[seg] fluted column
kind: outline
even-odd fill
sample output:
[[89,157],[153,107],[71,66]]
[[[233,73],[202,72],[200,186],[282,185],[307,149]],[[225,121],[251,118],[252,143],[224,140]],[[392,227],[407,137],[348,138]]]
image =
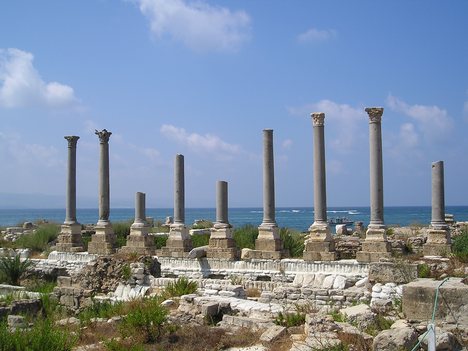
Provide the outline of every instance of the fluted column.
[[110,192],[109,169],[109,139],[112,133],[104,129],[101,131],[95,131],[95,133],[98,137],[100,142],[100,152],[99,175],[99,218],[98,225],[106,225],[109,223],[110,207]]
[[384,221],[383,192],[383,169],[382,148],[381,125],[381,120],[383,113],[383,108],[377,107],[374,107],[365,109],[369,117],[369,135],[370,157],[370,206],[371,214],[369,227],[376,228],[385,228]]
[[275,196],[274,173],[273,139],[273,130],[269,129],[265,129],[263,132],[263,144],[264,148],[263,153],[263,221],[261,225],[266,227],[271,226],[277,226],[275,218]]
[[66,136],[64,137],[68,142],[68,156],[67,179],[67,185],[66,208],[66,216],[64,224],[69,224],[69,225],[77,223],[76,214],[76,150],[77,142],[80,136]]
[[439,161],[432,163],[432,213],[431,226],[436,229],[445,229],[448,227],[445,221],[445,206],[444,183],[444,165],[443,161]]
[[174,188],[174,224],[185,224],[185,196],[184,173],[184,156],[180,154],[177,154],[175,160],[175,165]]

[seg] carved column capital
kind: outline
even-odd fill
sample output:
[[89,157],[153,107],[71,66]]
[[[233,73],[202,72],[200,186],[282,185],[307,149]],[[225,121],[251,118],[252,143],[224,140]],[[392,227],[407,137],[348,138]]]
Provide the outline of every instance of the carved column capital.
[[76,148],[77,142],[80,137],[78,136],[67,136],[63,137],[68,141],[68,147],[71,148]]
[[108,143],[109,141],[109,139],[112,133],[108,131],[105,129],[104,129],[101,131],[95,130],[95,134],[98,135],[99,139],[101,144]]
[[383,110],[385,110],[381,107],[368,107],[370,108],[365,108],[365,112],[368,114],[369,118],[369,123],[381,123],[381,119],[383,114]]
[[313,126],[324,126],[324,122],[325,114],[322,112],[315,112],[310,114],[313,120]]

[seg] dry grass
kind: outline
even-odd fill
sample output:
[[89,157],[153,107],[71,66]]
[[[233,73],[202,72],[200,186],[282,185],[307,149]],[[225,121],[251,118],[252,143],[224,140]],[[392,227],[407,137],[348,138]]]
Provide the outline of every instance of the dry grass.
[[249,297],[260,297],[261,295],[261,291],[259,289],[255,288],[247,288],[246,291],[246,296]]

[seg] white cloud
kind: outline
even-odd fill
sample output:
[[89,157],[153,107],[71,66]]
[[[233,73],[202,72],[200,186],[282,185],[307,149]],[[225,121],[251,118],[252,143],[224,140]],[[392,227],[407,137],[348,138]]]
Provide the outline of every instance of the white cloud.
[[415,147],[418,145],[419,141],[419,137],[417,133],[413,124],[409,123],[404,124],[400,126],[400,131],[399,135],[401,143],[405,148],[409,147],[410,148]]
[[191,2],[187,2],[183,0],[134,0],[138,5],[142,13],[149,19],[152,34],[157,38],[161,38],[165,33],[181,42],[188,47],[196,51],[236,51],[250,37],[250,18],[246,12],[242,11],[237,11],[233,12],[226,8],[218,6],[213,6],[201,1]]
[[310,28],[310,29],[303,33],[299,34],[297,38],[299,42],[305,43],[308,42],[316,42],[325,41],[336,37],[338,33],[334,30],[322,30],[314,28]]
[[223,158],[228,158],[234,154],[238,154],[241,150],[238,145],[230,144],[224,141],[215,135],[208,134],[202,135],[195,133],[188,133],[185,129],[176,127],[172,125],[163,125],[160,130],[160,131],[164,136],[190,148],[192,150],[199,152],[206,152],[218,155]]
[[290,149],[292,147],[293,143],[294,142],[290,139],[285,139],[282,143],[282,144],[283,149]]
[[354,107],[347,104],[340,104],[330,100],[326,99],[299,107],[288,108],[289,112],[294,115],[309,116],[313,112],[324,112],[325,116],[326,140],[329,140],[331,147],[337,151],[344,153],[349,153],[355,145],[361,141],[362,136],[367,130],[362,127],[366,125],[366,115],[363,108],[359,107]]
[[432,140],[441,140],[448,136],[453,127],[453,120],[448,114],[446,110],[442,109],[437,106],[417,105],[410,105],[398,98],[391,95],[389,95],[386,101],[390,108],[395,111],[402,113],[417,122],[417,125],[425,137]]
[[28,52],[13,48],[7,49],[0,49],[0,106],[10,108],[30,106],[62,107],[76,103],[77,99],[75,98],[73,88],[56,82],[45,82],[41,77],[33,65],[33,55]]

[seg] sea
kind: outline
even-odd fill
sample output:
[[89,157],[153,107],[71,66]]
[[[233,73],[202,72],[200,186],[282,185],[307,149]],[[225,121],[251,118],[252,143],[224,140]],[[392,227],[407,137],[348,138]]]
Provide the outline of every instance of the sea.
[[[26,221],[34,222],[43,221],[62,223],[65,217],[65,208],[61,209],[0,209],[0,227],[6,227],[20,225]],[[431,206],[407,206],[395,207],[384,207],[384,220],[387,225],[407,226],[412,224],[429,225],[431,218]],[[313,222],[314,214],[312,207],[282,207],[276,209],[276,221],[279,227],[285,227],[305,232]],[[257,226],[262,222],[263,214],[262,208],[230,208],[228,214],[230,223],[235,227],[250,224]],[[327,211],[328,219],[335,218],[346,218],[354,222],[361,221],[366,225],[370,222],[370,207],[330,207]],[[190,226],[197,220],[203,220],[215,221],[216,213],[215,208],[186,208],[185,213],[185,223]],[[111,208],[110,219],[113,222],[133,220],[134,216],[134,208]],[[77,221],[82,224],[89,224],[96,223],[98,219],[98,209],[77,209]],[[156,221],[164,222],[166,217],[173,216],[173,208],[146,208],[146,217],[151,217]],[[446,214],[453,214],[455,221],[468,221],[468,206],[446,206]]]

